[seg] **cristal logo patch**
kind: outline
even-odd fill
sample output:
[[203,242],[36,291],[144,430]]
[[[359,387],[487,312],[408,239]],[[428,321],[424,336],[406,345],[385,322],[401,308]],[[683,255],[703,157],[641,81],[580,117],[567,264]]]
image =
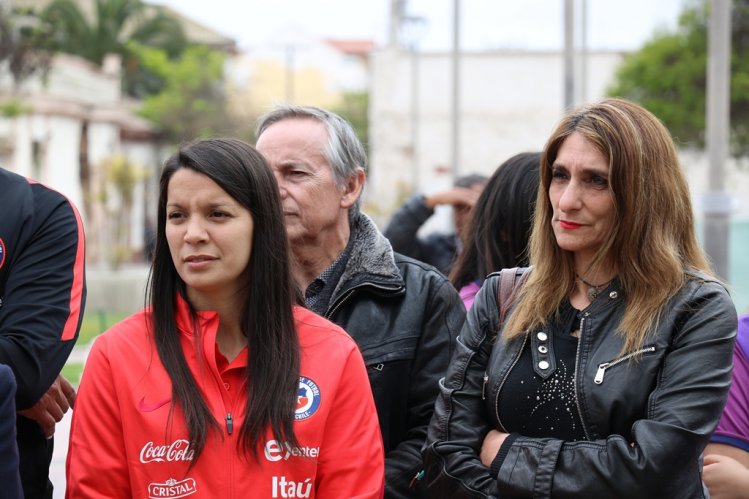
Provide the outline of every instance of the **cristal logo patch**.
[[153,483],[149,484],[148,489],[149,499],[178,498],[189,496],[197,492],[195,480],[190,477],[180,481],[170,478],[164,483]]

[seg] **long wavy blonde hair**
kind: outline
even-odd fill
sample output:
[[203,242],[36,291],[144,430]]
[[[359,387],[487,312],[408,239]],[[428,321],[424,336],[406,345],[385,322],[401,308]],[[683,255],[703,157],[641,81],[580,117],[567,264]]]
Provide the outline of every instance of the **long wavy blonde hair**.
[[616,221],[609,236],[594,258],[592,268],[611,260],[616,266],[627,306],[617,331],[624,337],[623,353],[634,352],[642,347],[650,330],[656,326],[661,312],[668,300],[684,285],[688,267],[713,274],[696,237],[690,195],[686,179],[681,169],[670,133],[654,115],[637,104],[618,98],[610,98],[581,108],[565,115],[545,145],[541,161],[541,177],[530,243],[530,263],[535,268],[518,296],[518,303],[503,332],[503,338],[509,339],[522,335],[524,331],[545,325],[569,296],[575,284],[575,272],[571,253],[559,248],[552,227],[553,212],[549,194],[553,165],[563,141],[573,133],[579,133],[596,146],[609,162],[609,184],[614,201]]

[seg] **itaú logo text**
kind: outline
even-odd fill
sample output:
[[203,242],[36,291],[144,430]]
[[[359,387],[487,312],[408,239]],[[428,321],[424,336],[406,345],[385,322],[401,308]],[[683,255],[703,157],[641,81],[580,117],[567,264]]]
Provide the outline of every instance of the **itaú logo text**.
[[319,448],[315,447],[301,447],[293,448],[287,443],[281,443],[275,440],[271,440],[266,443],[264,450],[264,453],[267,460],[273,462],[277,462],[283,460],[287,460],[291,457],[296,457],[317,458],[319,454]]
[[195,480],[190,477],[180,481],[171,478],[164,483],[151,483],[148,487],[149,499],[156,499],[169,498],[169,499],[185,497],[193,494],[197,492]]
[[311,490],[312,485],[311,478],[307,478],[302,482],[287,480],[285,476],[272,476],[272,498],[310,498]]
[[187,461],[193,460],[194,452],[190,447],[188,440],[183,439],[179,439],[168,445],[155,445],[152,441],[145,444],[140,453],[140,462],[144,464],[155,462],[164,462]]

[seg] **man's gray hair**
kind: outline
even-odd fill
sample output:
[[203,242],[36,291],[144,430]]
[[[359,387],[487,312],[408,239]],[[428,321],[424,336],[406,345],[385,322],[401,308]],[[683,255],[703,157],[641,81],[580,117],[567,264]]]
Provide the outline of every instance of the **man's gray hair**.
[[[310,119],[319,121],[324,125],[327,131],[328,141],[324,149],[324,155],[331,166],[333,175],[337,185],[343,188],[350,177],[356,174],[358,167],[367,172],[367,158],[365,150],[350,123],[335,113],[314,106],[280,105],[259,118],[256,127],[256,135],[258,139],[265,130],[274,124],[287,119]],[[360,197],[352,208],[358,212],[360,206]]]

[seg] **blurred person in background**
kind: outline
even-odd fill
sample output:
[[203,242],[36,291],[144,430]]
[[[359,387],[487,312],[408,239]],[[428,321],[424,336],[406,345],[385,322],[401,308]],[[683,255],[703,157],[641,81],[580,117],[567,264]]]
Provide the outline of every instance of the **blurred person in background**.
[[53,451],[55,426],[74,403],[75,389],[60,373],[77,339],[83,316],[86,296],[85,273],[85,241],[82,221],[74,205],[62,194],[37,182],[0,168],[0,363],[8,365],[13,371],[17,383],[16,406],[18,412],[16,425],[21,477],[26,499],[52,499],[53,487],[48,477]]
[[[418,194],[413,196],[393,214],[384,232],[385,237],[390,241],[394,251],[429,264],[435,267],[445,275],[449,275],[453,262],[463,245],[461,233],[468,224],[471,210],[475,204],[487,181],[487,177],[479,174],[471,174],[456,178],[453,188],[428,195]],[[418,237],[418,231],[434,214],[437,206],[452,206],[454,233],[433,232],[423,237]]]
[[363,147],[350,124],[336,114],[314,107],[282,106],[259,118],[257,130],[257,148],[268,160],[276,176],[280,190],[287,232],[294,260],[293,273],[309,308],[343,327],[357,342],[365,360],[378,412],[385,448],[386,498],[419,497],[419,491],[412,487],[413,478],[422,467],[420,454],[438,390],[437,382],[445,373],[456,336],[464,319],[465,311],[457,292],[446,278],[430,265],[395,253],[372,220],[360,211],[360,198],[365,182],[367,161]]
[[166,161],[160,180],[157,230],[148,291],[150,306],[115,325],[96,339],[85,365],[72,422],[67,465],[67,498],[185,497],[208,498],[241,497],[382,498],[384,475],[384,457],[377,416],[362,357],[354,342],[341,328],[297,305],[298,294],[293,283],[277,185],[266,162],[250,145],[235,139],[209,139],[185,145]]
[[[425,449],[426,483],[431,498],[471,497],[702,498],[705,494],[701,477],[702,453],[717,425],[731,384],[731,359],[737,327],[735,307],[724,285],[715,278],[696,237],[689,189],[668,130],[650,111],[623,99],[608,99],[572,111],[560,121],[544,148],[540,168],[541,179],[530,242],[530,268],[488,278],[477,295],[460,336],[437,402]],[[509,281],[510,293],[501,292]],[[514,303],[508,314],[500,313]]]
[[709,489],[711,499],[749,499],[749,313],[739,317],[737,340],[733,356],[733,364],[732,383],[729,391],[728,400],[717,428],[705,451],[705,463],[703,478]]
[[541,153],[526,152],[513,156],[500,165],[487,182],[474,207],[464,233],[465,244],[452,268],[450,280],[459,292],[466,308],[470,309],[475,297],[485,278],[491,273],[502,269],[527,265],[527,246],[530,233],[539,181],[539,166]]

